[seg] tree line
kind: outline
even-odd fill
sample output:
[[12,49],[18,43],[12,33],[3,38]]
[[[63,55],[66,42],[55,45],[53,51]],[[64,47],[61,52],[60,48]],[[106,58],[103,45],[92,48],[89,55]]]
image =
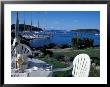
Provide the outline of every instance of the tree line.
[[73,37],[72,40],[72,47],[76,49],[80,49],[85,48],[93,47],[94,39],[89,38],[85,38]]

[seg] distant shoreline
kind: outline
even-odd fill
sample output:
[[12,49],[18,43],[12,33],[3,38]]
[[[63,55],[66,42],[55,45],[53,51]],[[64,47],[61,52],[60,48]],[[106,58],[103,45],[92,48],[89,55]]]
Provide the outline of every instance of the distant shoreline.
[[88,33],[99,34],[101,32],[97,29],[75,29],[77,30],[72,30],[70,31],[79,32],[83,32]]

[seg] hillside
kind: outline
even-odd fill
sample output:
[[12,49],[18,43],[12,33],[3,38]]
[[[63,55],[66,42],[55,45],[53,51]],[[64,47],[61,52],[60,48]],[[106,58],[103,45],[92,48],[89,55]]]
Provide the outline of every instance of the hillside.
[[97,29],[78,29],[76,30],[72,30],[70,31],[79,32],[83,32],[90,33],[99,34],[101,32]]
[[[40,28],[32,26],[32,30],[35,31],[43,31],[42,28]],[[19,28],[21,32],[22,31],[24,30],[24,24],[19,24]],[[31,25],[25,25],[25,30],[30,30],[31,29]],[[14,30],[15,28],[15,24],[12,24],[11,26],[11,30]]]

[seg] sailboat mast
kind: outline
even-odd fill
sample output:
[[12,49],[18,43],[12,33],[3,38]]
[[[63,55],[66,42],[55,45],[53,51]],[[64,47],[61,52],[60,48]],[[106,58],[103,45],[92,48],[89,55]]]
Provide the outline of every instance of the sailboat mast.
[[[32,15],[31,15],[31,28],[30,28],[30,31],[32,32]],[[31,13],[32,14],[32,13]]]
[[[16,45],[17,41],[18,43],[18,38],[19,26],[19,21],[18,10],[16,13],[16,21],[15,34],[15,47]],[[17,65],[16,58],[15,59],[15,67],[17,70]],[[17,58],[17,49],[15,48],[15,53]]]
[[24,16],[24,31],[26,31],[25,26],[25,13]]
[[32,18],[31,21],[31,30],[29,31],[32,31]]
[[38,21],[38,29],[39,27],[39,19]]
[[25,19],[24,21],[24,32],[25,30]]
[[18,36],[19,28],[19,21],[18,10],[16,13],[17,17],[16,15],[16,21],[15,34],[15,38],[19,37]]

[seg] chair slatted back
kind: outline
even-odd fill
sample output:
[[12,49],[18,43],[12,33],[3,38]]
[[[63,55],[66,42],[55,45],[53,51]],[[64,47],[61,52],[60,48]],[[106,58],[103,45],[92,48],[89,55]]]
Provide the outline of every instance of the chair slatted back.
[[24,44],[18,44],[13,50],[12,48],[11,55],[12,57],[16,57],[16,54],[28,55],[26,56],[31,55],[32,55],[31,49],[27,46]]
[[[22,55],[22,59],[23,57],[26,62],[29,55],[32,55],[32,51],[31,50],[27,45],[19,43],[19,44],[15,46],[17,47],[12,47],[11,52],[11,64],[12,68],[15,68],[17,56],[18,54]],[[16,56],[16,54],[17,54],[17,55]]]
[[73,68],[72,75],[75,77],[88,77],[89,75],[90,67],[91,63],[90,58],[87,54],[80,54],[76,56],[73,62]]

